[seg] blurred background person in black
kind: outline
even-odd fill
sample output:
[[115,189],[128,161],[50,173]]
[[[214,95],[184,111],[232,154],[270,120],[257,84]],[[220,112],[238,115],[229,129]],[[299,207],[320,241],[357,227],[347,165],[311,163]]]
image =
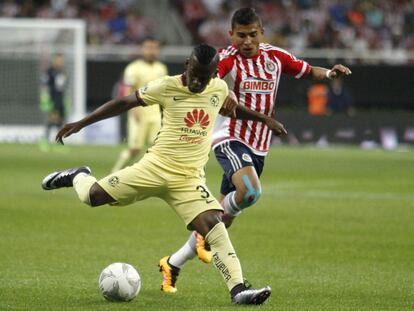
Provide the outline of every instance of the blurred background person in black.
[[353,97],[350,89],[345,86],[341,77],[337,79],[331,80],[330,84],[328,87],[327,102],[327,106],[326,113],[329,115],[341,113],[344,113],[349,116],[354,116],[355,112],[353,105]]
[[52,127],[59,128],[64,124],[66,117],[65,108],[65,91],[68,84],[68,78],[65,69],[65,64],[63,54],[56,54],[53,58],[51,65],[47,70],[43,78],[43,87],[41,102],[41,110],[48,114],[44,136],[40,143],[41,150],[46,151],[49,149],[49,145]]

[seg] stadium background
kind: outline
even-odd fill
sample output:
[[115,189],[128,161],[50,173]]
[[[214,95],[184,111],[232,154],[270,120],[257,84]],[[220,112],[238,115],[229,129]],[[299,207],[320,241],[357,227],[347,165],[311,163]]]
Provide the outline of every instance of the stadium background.
[[[12,18],[29,18],[46,19],[79,18],[86,22],[86,110],[90,111],[111,98],[113,88],[127,63],[139,55],[138,45],[147,35],[159,38],[165,44],[161,59],[166,62],[172,75],[182,72],[182,62],[190,50],[192,43],[207,42],[218,47],[228,45],[229,18],[234,8],[253,3],[262,17],[267,41],[289,51],[315,65],[328,66],[340,61],[351,67],[354,74],[343,82],[353,96],[353,106],[356,112],[352,118],[337,114],[330,117],[309,115],[308,110],[308,92],[313,83],[282,76],[277,100],[278,116],[285,121],[292,137],[285,142],[316,142],[327,137],[333,142],[358,144],[367,140],[391,149],[401,144],[414,144],[414,93],[411,88],[414,83],[413,67],[414,57],[414,6],[412,1],[330,1],[326,0],[314,1],[308,0],[286,1],[205,1],[199,0],[165,1],[123,1],[5,1],[0,6],[0,16]],[[32,116],[37,113],[42,118],[35,101],[39,94],[29,94],[34,100],[28,103]],[[20,74],[33,69],[33,64],[23,62],[19,59],[18,67],[28,66],[19,70]],[[2,111],[1,123],[13,124],[13,118]],[[3,74],[12,64],[7,58],[3,63]],[[125,124],[124,119],[121,125],[121,139],[125,137]],[[2,91],[3,99],[11,95]],[[20,93],[9,86],[9,92]],[[6,73],[1,79],[8,80]],[[24,123],[24,119],[14,121]]]
[[[312,83],[283,77],[278,93],[278,118],[286,124],[291,136],[275,143],[268,159],[263,177],[264,194],[257,206],[233,228],[230,233],[249,278],[255,285],[271,284],[275,293],[262,310],[412,310],[414,306],[414,253],[412,220],[414,216],[414,160],[412,147],[414,140],[414,1],[323,0],[239,1],[212,0],[34,1],[5,0],[0,2],[0,17],[16,19],[27,18],[39,20],[82,19],[86,24],[86,111],[90,111],[111,98],[113,88],[127,63],[139,55],[138,44],[147,36],[158,37],[164,44],[162,55],[172,74],[181,73],[183,61],[195,43],[206,41],[218,47],[228,44],[229,17],[234,9],[248,4],[256,7],[263,19],[267,41],[290,51],[314,65],[330,66],[338,61],[348,65],[354,74],[343,81],[353,94],[354,115],[339,114],[329,116],[309,114],[307,93]],[[160,276],[155,266],[158,259],[179,247],[187,235],[181,223],[161,201],[151,200],[130,208],[90,210],[78,203],[69,191],[46,193],[40,191],[40,179],[52,169],[89,163],[98,177],[107,174],[121,148],[111,140],[111,146],[72,146],[46,153],[40,151],[35,140],[5,137],[0,134],[0,165],[2,194],[0,200],[0,310],[55,310],[60,309],[107,310],[126,309],[161,310],[167,304],[171,310],[217,310],[232,310],[218,274],[211,268],[192,261],[179,284],[180,294],[176,297],[164,297],[159,291]],[[39,89],[26,94],[18,110],[10,110],[8,99],[26,91],[18,80],[33,71],[33,63],[21,58],[17,63],[0,59],[0,129],[43,121],[38,105]],[[112,261],[127,261],[137,266],[144,281],[143,290],[138,299],[123,307],[108,304],[99,296],[96,281],[101,269]],[[213,193],[218,193],[221,171],[212,157],[208,167],[208,183]],[[87,143],[108,143],[96,133],[87,139]],[[125,119],[119,124],[120,140],[125,136]]]

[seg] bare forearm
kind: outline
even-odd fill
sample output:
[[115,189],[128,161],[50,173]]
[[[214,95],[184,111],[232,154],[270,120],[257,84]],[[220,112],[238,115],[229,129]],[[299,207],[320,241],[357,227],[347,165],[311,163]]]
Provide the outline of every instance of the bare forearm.
[[107,102],[103,105],[95,110],[87,116],[79,121],[74,122],[65,124],[59,131],[56,136],[56,142],[59,142],[63,144],[63,139],[68,137],[73,134],[79,132],[83,128],[89,125],[94,123],[120,114],[136,106],[145,105],[141,99],[135,97],[135,94],[133,94],[128,96],[117,98]]
[[310,73],[309,75],[311,79],[319,81],[328,80],[327,76],[327,72],[330,70],[322,67],[311,66],[310,69]]
[[134,94],[131,95],[113,99],[107,102],[98,108],[81,120],[79,121],[84,127],[93,123],[109,118],[119,115],[128,110],[137,106],[143,105],[137,99]]
[[334,79],[338,78],[342,76],[347,76],[352,74],[351,70],[347,67],[341,64],[335,64],[331,69],[327,69],[322,67],[310,66],[310,74],[308,75],[311,79],[319,81]]
[[243,106],[238,105],[236,110],[237,116],[236,118],[239,119],[249,120],[256,121],[264,122],[273,132],[274,134],[278,136],[284,135],[288,134],[283,124],[272,118],[256,111],[251,110]]
[[260,121],[264,121],[266,118],[267,117],[263,114],[256,111],[254,111],[245,107],[241,105],[238,105],[236,108],[236,118],[239,119],[245,120]]

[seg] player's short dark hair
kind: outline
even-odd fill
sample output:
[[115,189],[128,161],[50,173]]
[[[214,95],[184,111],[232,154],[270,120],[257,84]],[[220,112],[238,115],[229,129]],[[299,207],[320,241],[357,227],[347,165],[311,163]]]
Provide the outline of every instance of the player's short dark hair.
[[231,21],[231,25],[232,29],[235,28],[236,24],[241,25],[247,25],[251,24],[256,23],[260,26],[262,26],[262,23],[260,18],[256,12],[254,8],[248,7],[244,8],[242,8],[235,11],[232,17]]
[[204,44],[200,44],[195,47],[194,48],[192,54],[197,58],[198,62],[204,65],[207,65],[211,63],[211,62],[217,54],[217,50],[213,47],[207,44],[202,43]]

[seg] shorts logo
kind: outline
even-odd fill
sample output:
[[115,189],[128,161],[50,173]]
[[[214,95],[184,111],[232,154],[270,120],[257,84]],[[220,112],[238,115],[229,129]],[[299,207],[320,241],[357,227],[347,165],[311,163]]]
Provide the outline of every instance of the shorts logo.
[[217,107],[219,103],[219,99],[217,95],[213,95],[210,99],[210,103],[215,107]]
[[186,124],[189,128],[193,127],[195,124],[199,124],[202,129],[206,129],[210,122],[209,120],[209,116],[203,109],[197,110],[199,109],[195,109],[191,112],[188,112],[184,120]]
[[252,158],[250,157],[251,156],[245,153],[243,153],[242,158],[245,162],[252,162]]
[[119,184],[119,177],[115,176],[111,176],[113,177],[109,178],[108,182],[110,186],[114,187]]

